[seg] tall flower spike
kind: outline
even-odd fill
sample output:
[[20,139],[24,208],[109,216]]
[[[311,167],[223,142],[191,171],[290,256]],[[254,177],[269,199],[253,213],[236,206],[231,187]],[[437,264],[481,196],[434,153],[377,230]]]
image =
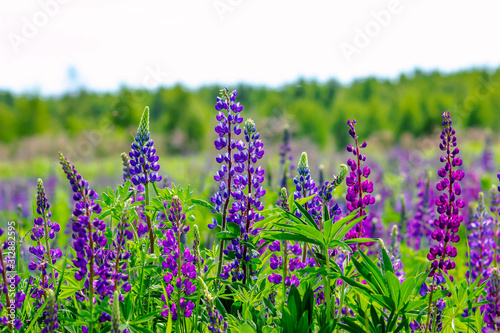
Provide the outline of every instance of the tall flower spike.
[[[78,281],[85,280],[85,287],[89,292],[88,297],[93,303],[94,289],[94,279],[96,274],[97,266],[95,262],[96,258],[96,253],[108,243],[104,234],[107,225],[96,217],[92,218],[95,214],[100,214],[101,208],[99,204],[94,201],[98,198],[98,194],[89,186],[89,182],[83,179],[72,164],[66,159],[62,153],[59,153],[60,163],[69,181],[74,193],[73,198],[76,202],[72,217],[72,226],[74,246],[77,255],[73,262],[76,268],[75,277]],[[85,298],[80,292],[76,297],[80,300]]]
[[126,153],[122,153],[121,156],[123,169],[123,178],[124,184],[127,180],[131,180],[131,175],[130,170],[131,168],[130,161]]
[[[500,192],[500,189],[493,185],[491,189],[491,202],[490,211],[492,212],[493,218],[492,222],[493,226],[494,240],[493,251],[494,249],[494,254],[493,258],[494,266],[497,267],[498,259],[498,227],[500,207],[500,194],[497,192]],[[499,178],[500,180],[500,173]]]
[[61,249],[50,249],[50,240],[55,238],[56,233],[60,231],[60,225],[50,220],[51,214],[50,207],[46,195],[42,179],[38,179],[37,184],[37,207],[36,211],[39,216],[34,219],[34,225],[31,236],[31,240],[36,242],[36,246],[29,248],[29,252],[33,254],[37,258],[37,262],[32,261],[28,266],[30,270],[34,270],[38,269],[41,273],[41,280],[39,286],[33,286],[32,291],[32,297],[37,299],[36,306],[37,308],[44,302],[40,299],[45,293],[45,289],[55,289],[54,281],[56,277],[54,269],[50,268],[51,274],[47,274],[47,268],[51,265],[55,264],[56,260],[62,256]]
[[[427,287],[424,282],[423,286],[430,291],[429,304],[432,304],[433,294],[438,287],[445,282],[443,274],[447,274],[450,280],[455,280],[449,271],[455,268],[455,262],[451,259],[457,256],[457,250],[453,243],[458,243],[460,239],[458,232],[461,223],[464,219],[459,210],[465,207],[465,202],[458,197],[462,191],[459,183],[464,177],[464,172],[459,168],[462,164],[462,160],[458,157],[459,151],[457,147],[457,142],[456,133],[452,126],[452,121],[449,112],[445,111],[442,115],[443,120],[442,125],[443,129],[440,137],[442,141],[439,145],[440,150],[445,152],[445,156],[441,156],[440,161],[445,165],[437,173],[441,180],[436,185],[436,189],[440,192],[444,192],[434,201],[440,217],[434,220],[434,225],[437,229],[432,232],[430,237],[439,244],[431,246],[427,258],[431,261],[431,265],[428,275],[431,279],[431,286]],[[428,308],[426,330],[430,329],[431,318],[437,317],[440,313],[439,307],[429,305]]]
[[[149,123],[149,107],[146,106],[142,115],[141,119],[135,140],[131,146],[131,150],[129,154],[130,158],[130,173],[132,177],[132,183],[137,186],[141,184],[145,186],[145,203],[147,207],[149,204],[149,184],[152,183],[162,181],[162,176],[158,174],[160,167],[158,163],[159,158],[154,147],[154,141],[150,138]],[[150,245],[150,253],[154,253],[154,235],[153,226],[149,215],[146,213],[146,221],[149,235]]]
[[486,327],[482,332],[489,333],[495,333],[500,331],[500,323],[497,318],[500,318],[500,275],[499,268],[493,267],[491,270],[491,276],[487,286],[487,292],[486,301],[488,302],[485,309],[484,318],[484,322],[486,323]]
[[42,328],[41,333],[55,333],[59,329],[58,316],[58,308],[53,290],[49,289],[47,292],[47,305],[43,315],[44,319],[44,328]]
[[481,192],[479,196],[478,206],[468,229],[470,230],[469,239],[470,255],[470,267],[467,260],[466,265],[470,269],[466,272],[466,276],[471,283],[477,279],[480,279],[480,283],[487,279],[489,276],[489,267],[493,261],[494,249],[494,238],[492,226],[492,221],[486,210],[483,193]]
[[[315,195],[311,200],[304,205],[304,206],[319,225],[321,222],[321,202],[319,198],[316,194],[318,193],[318,188],[312,178],[308,162],[308,157],[306,152],[303,152],[300,158],[297,168],[298,175],[294,179],[295,188],[294,195],[295,200]],[[302,254],[302,259],[303,263],[306,263],[307,255],[307,246],[305,242]],[[295,214],[299,217],[303,216],[298,209]]]
[[401,259],[400,243],[398,239],[398,225],[393,225],[390,235],[391,240],[389,250],[389,256],[391,260],[394,270],[396,276],[402,283],[405,278],[405,273]]
[[430,173],[429,173],[426,180],[422,179],[417,183],[419,201],[417,205],[417,213],[408,221],[408,235],[407,242],[409,246],[416,250],[420,249],[424,240],[424,246],[428,244],[433,225],[434,225],[435,213],[434,209],[430,208],[432,202],[434,202],[433,198],[433,194],[430,183]]
[[[457,141],[449,112],[445,111],[443,114],[443,130],[441,136],[440,149],[446,153],[445,156],[440,156],[440,161],[446,165],[438,171],[438,176],[443,179],[435,185],[438,191],[443,192],[435,202],[439,214],[439,218],[434,220],[434,226],[438,228],[432,232],[431,238],[439,243],[431,247],[427,258],[432,262],[429,276],[432,277],[436,275],[440,276],[443,272],[447,274],[449,270],[455,268],[455,263],[450,259],[456,257],[457,253],[456,247],[452,245],[460,240],[458,232],[463,217],[460,213],[460,209],[465,207],[465,202],[458,197],[461,193],[461,187],[459,183],[464,177],[464,172],[459,169],[462,164],[462,160],[458,157],[459,151],[457,147]],[[449,279],[453,280],[452,275]]]
[[[355,160],[348,159],[347,164],[350,168],[350,172],[348,177],[346,177],[346,182],[348,187],[346,196],[347,204],[347,209],[351,212],[359,209],[357,217],[365,216],[367,206],[375,204],[375,197],[370,194],[373,192],[373,182],[367,180],[372,170],[367,166],[362,167],[362,163],[366,161],[366,155],[361,154],[361,149],[368,147],[366,142],[359,144],[355,128],[356,120],[349,120],[347,124],[349,128],[349,134],[354,140],[355,146],[348,145],[346,150],[355,156]],[[366,234],[363,226],[363,222],[361,221],[352,229],[348,232],[345,238],[349,239],[361,237]],[[356,245],[351,245],[352,250],[356,250]],[[370,244],[360,244],[357,246],[368,245]]]
[[228,210],[228,216],[227,221],[238,224],[240,230],[240,234],[238,238],[232,240],[224,251],[225,255],[234,254],[234,259],[225,266],[224,271],[220,276],[225,279],[229,278],[229,273],[231,273],[233,281],[241,280],[245,283],[251,274],[250,270],[252,266],[250,262],[253,257],[258,255],[257,252],[249,250],[248,246],[242,244],[242,242],[247,242],[254,243],[253,239],[257,234],[258,230],[251,227],[254,223],[263,219],[263,216],[259,213],[264,207],[262,199],[266,192],[262,185],[264,178],[264,169],[256,164],[264,155],[263,143],[260,139],[260,134],[256,129],[255,123],[249,118],[245,123],[245,142],[240,142],[236,144],[238,151],[233,154],[235,165],[235,172],[233,180],[232,193],[234,200]]
[[[215,147],[218,151],[225,150],[218,154],[216,158],[217,163],[221,164],[220,168],[214,176],[214,180],[219,183],[218,191],[210,198],[214,206],[214,213],[220,213],[222,216],[222,222],[221,229],[225,230],[227,221],[229,204],[231,200],[232,192],[233,178],[235,174],[235,161],[233,155],[235,150],[242,151],[242,141],[236,141],[236,137],[241,134],[242,129],[239,127],[244,118],[239,114],[243,109],[239,102],[236,102],[237,92],[235,89],[230,93],[227,87],[220,90],[220,95],[217,99],[215,108],[218,112],[216,119],[219,122],[215,128],[215,132],[219,135],[214,142]],[[217,274],[217,278],[221,275],[223,263],[224,239],[220,240]],[[212,217],[212,223],[207,225],[211,230],[218,226],[218,221]]]

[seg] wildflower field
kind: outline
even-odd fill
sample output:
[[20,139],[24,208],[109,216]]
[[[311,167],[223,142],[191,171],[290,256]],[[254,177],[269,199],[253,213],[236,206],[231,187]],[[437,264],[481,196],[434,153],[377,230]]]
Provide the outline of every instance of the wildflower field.
[[[3,207],[0,258],[0,331],[5,332],[183,332],[238,332],[245,333],[312,332],[327,333],[430,332],[500,332],[500,271],[498,261],[498,218],[500,206],[500,175],[490,139],[483,147],[472,146],[454,125],[453,114],[445,110],[432,110],[440,117],[434,149],[415,154],[397,147],[383,154],[384,163],[375,163],[370,142],[359,136],[356,125],[372,121],[368,119],[338,119],[336,136],[348,143],[334,166],[311,165],[306,152],[294,157],[289,128],[284,126],[279,153],[267,164],[262,161],[267,151],[258,117],[250,120],[236,90],[223,89],[213,99],[216,107],[210,120],[217,136],[207,156],[217,164],[208,177],[173,157],[161,156],[154,145],[155,132],[150,130],[150,108],[145,107],[129,151],[111,158],[115,177],[119,171],[122,181],[97,193],[101,183],[78,171],[85,167],[69,160],[63,150],[57,156],[62,183],[55,192],[55,178],[43,179],[21,190],[5,185],[0,194],[9,207]],[[178,183],[164,171],[182,168],[184,182]],[[199,166],[206,165],[205,156],[189,161]],[[0,170],[16,173],[9,163]],[[104,171],[104,164],[93,167]],[[45,169],[40,165],[29,171]]]

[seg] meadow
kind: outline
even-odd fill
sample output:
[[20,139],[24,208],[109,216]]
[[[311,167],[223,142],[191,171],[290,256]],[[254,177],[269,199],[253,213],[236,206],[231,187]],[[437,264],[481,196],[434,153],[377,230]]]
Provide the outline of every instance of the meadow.
[[[188,134],[165,150],[158,148],[156,119],[167,122],[160,128],[173,130],[184,121],[161,118],[159,110],[147,107],[136,120],[136,131],[132,139],[124,132],[98,144],[128,149],[122,155],[105,153],[88,160],[65,150],[54,155],[0,162],[2,236],[0,312],[2,331],[37,332],[460,332],[500,332],[500,272],[498,266],[498,211],[500,203],[499,147],[495,143],[496,136],[473,115],[433,108],[408,130],[416,137],[406,135],[383,117],[374,125],[372,116],[363,113],[354,120],[347,111],[306,122],[298,110],[286,125],[275,125],[275,134],[269,133],[270,121],[260,122],[258,112],[246,112],[251,101],[240,91],[223,88],[217,95],[191,102],[203,109],[211,107],[211,116],[204,115],[202,122],[182,129]],[[405,109],[397,127],[404,127],[416,111]],[[196,153],[178,154],[182,147],[188,150],[204,147]],[[204,127],[202,139],[188,140]],[[103,123],[89,123],[89,132]],[[367,130],[370,126],[380,127],[384,131]],[[302,140],[309,130],[311,142]],[[328,119],[327,128],[322,127],[321,119]],[[362,83],[365,92],[373,83]],[[396,111],[387,109],[388,117]]]

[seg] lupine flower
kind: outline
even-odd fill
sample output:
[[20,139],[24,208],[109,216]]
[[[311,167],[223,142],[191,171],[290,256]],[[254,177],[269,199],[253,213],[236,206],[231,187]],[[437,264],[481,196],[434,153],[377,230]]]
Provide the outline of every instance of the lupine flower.
[[[239,142],[236,146],[238,150],[233,156],[235,161],[232,195],[234,199],[228,211],[228,221],[237,224],[240,228],[240,237],[232,240],[223,253],[227,255],[230,253],[234,254],[235,260],[229,263],[225,266],[221,277],[227,280],[230,272],[233,281],[245,280],[249,274],[248,270],[250,261],[254,256],[258,256],[258,253],[252,256],[247,246],[241,245],[241,242],[249,242],[250,238],[256,235],[259,230],[252,228],[253,224],[263,219],[263,217],[259,212],[265,207],[261,201],[266,192],[261,184],[264,180],[264,171],[261,166],[256,167],[256,163],[264,156],[263,142],[260,139],[260,133],[256,131],[255,123],[249,118],[245,124],[245,143]],[[239,269],[241,265],[243,270]]]
[[187,247],[182,251],[181,241],[181,235],[188,232],[189,228],[186,224],[186,217],[182,210],[182,206],[178,197],[174,196],[170,205],[168,219],[172,224],[172,228],[167,230],[162,230],[164,238],[159,241],[162,255],[162,259],[161,266],[164,272],[163,280],[166,286],[161,297],[165,304],[163,308],[162,316],[167,317],[171,314],[172,320],[176,321],[181,316],[188,318],[192,316],[192,311],[196,305],[190,300],[185,299],[196,291],[196,284],[193,283],[197,277],[197,273],[195,263],[195,257]]
[[142,115],[135,140],[131,146],[131,150],[129,154],[130,158],[130,167],[129,171],[132,177],[132,181],[135,185],[152,183],[162,181],[162,176],[158,174],[160,167],[158,163],[160,157],[156,154],[156,150],[154,147],[154,141],[150,138],[149,121],[149,107],[146,107]]
[[430,184],[430,175],[428,175],[426,181],[420,180],[417,185],[419,201],[417,205],[417,213],[409,220],[408,227],[408,234],[407,241],[408,245],[418,251],[421,247],[421,242],[428,243],[434,222],[435,216],[435,211],[430,208],[430,203],[434,202],[433,197],[433,193]]
[[486,210],[483,193],[481,192],[479,196],[478,206],[474,215],[474,217],[469,226],[470,233],[468,237],[470,250],[470,268],[468,260],[466,264],[470,269],[466,273],[466,277],[472,282],[479,278],[481,283],[489,277],[489,267],[493,260],[494,250],[494,237],[492,228],[492,221]]
[[[159,158],[154,147],[154,141],[150,138],[149,121],[149,107],[146,107],[142,115],[135,139],[131,146],[131,151],[129,152],[130,162],[130,168],[129,170],[132,182],[135,186],[142,185],[145,187],[145,201],[146,206],[149,205],[149,183],[161,182],[162,176],[158,174],[160,167],[158,163]],[[149,235],[150,245],[150,253],[154,253],[154,233],[152,224],[149,215],[146,215],[146,222]],[[145,229],[143,225],[141,229]]]
[[333,176],[333,182],[323,182],[320,189],[318,193],[321,203],[321,207],[327,206],[329,213],[330,217],[338,216],[341,214],[341,210],[338,204],[333,201],[333,190],[342,184],[347,174],[348,167],[344,163],[340,167],[341,170],[337,176]]
[[[73,263],[77,269],[75,277],[78,281],[85,280],[85,288],[89,289],[91,296],[94,290],[94,279],[97,271],[96,258],[96,254],[100,248],[105,246],[107,243],[104,233],[107,224],[95,217],[93,218],[94,214],[100,214],[102,208],[94,200],[98,199],[98,194],[89,186],[89,182],[83,179],[72,164],[64,157],[62,153],[59,153],[60,162],[74,193],[73,198],[76,202],[72,217],[72,238],[74,242],[74,246],[77,256]],[[85,297],[81,294],[76,295],[82,301]],[[98,290],[106,294],[107,290]]]
[[41,331],[41,333],[55,333],[59,329],[58,316],[58,306],[55,299],[55,295],[52,289],[47,289],[47,305],[44,312],[43,316],[44,320],[44,326]]
[[[268,245],[268,249],[273,253],[270,258],[270,266],[274,273],[268,276],[268,281],[277,285],[283,281],[283,275],[279,272],[282,272],[285,276],[285,285],[289,288],[292,284],[298,287],[299,285],[299,279],[293,272],[296,270],[304,268],[306,265],[300,261],[300,255],[303,253],[299,243],[291,244],[285,241],[282,243],[277,240]],[[287,198],[288,196],[286,188],[283,187],[280,192],[281,202],[281,206],[284,210],[289,211]],[[281,256],[274,254],[282,252]]]
[[[351,169],[346,181],[348,187],[346,196],[347,204],[347,209],[351,212],[359,209],[358,217],[365,215],[365,211],[368,206],[375,204],[375,197],[371,196],[373,189],[373,184],[368,178],[372,170],[367,166],[362,167],[362,162],[366,162],[366,156],[361,154],[361,150],[367,147],[366,141],[359,145],[358,138],[355,128],[356,120],[350,120],[346,123],[349,127],[349,134],[354,139],[355,145],[353,148],[349,143],[346,150],[356,156],[356,160],[348,159],[347,164]],[[364,237],[365,233],[362,222],[357,224],[355,228],[351,229],[344,238],[349,239]],[[355,250],[356,245],[351,245],[351,249]],[[362,246],[363,244],[358,244],[358,246]]]
[[[236,141],[236,138],[242,131],[239,125],[244,119],[239,113],[243,110],[243,106],[236,102],[237,91],[235,90],[230,93],[227,88],[221,89],[221,97],[217,97],[217,101],[215,108],[218,112],[216,118],[219,122],[215,128],[218,137],[214,142],[216,150],[226,149],[227,152],[219,153],[216,159],[217,163],[222,164],[219,170],[214,176],[214,180],[219,182],[219,190],[210,198],[215,207],[215,211],[219,213],[223,213],[223,220],[225,217],[225,211],[229,203],[231,195],[232,182],[235,172],[233,164],[235,163],[233,156],[234,152],[237,148],[236,143],[240,149],[243,141]],[[214,229],[218,224],[217,220],[213,218],[213,223],[208,225],[209,229]],[[221,228],[225,229],[225,220]]]
[[[494,248],[494,257],[493,255],[494,266],[497,266],[498,258],[498,252],[497,248],[498,246],[497,239],[498,241],[498,218],[500,210],[500,194],[497,192],[500,192],[500,187],[492,186],[491,192],[491,201],[490,210],[492,213],[492,219],[494,239],[493,250]],[[500,181],[500,174],[497,175]]]
[[[455,267],[455,263],[450,259],[456,257],[457,253],[456,247],[452,245],[460,240],[458,231],[463,218],[459,210],[465,206],[465,202],[458,197],[461,193],[461,187],[459,183],[464,177],[464,172],[459,169],[462,164],[462,160],[458,157],[459,151],[457,147],[457,141],[449,112],[445,111],[442,115],[443,119],[440,149],[445,152],[445,156],[441,156],[440,160],[445,166],[438,170],[438,176],[443,179],[436,184],[436,189],[440,192],[444,192],[435,201],[437,208],[437,212],[441,215],[434,222],[434,226],[438,228],[431,233],[431,238],[439,243],[431,247],[427,256],[428,260],[432,262],[428,275],[431,279],[431,283],[429,287],[424,283],[421,287],[420,294],[424,297],[426,293],[431,292],[429,304],[432,303],[433,292],[442,286],[445,282],[443,274],[447,274],[452,282],[455,278],[448,272]],[[438,319],[442,310],[437,306],[428,306],[427,323],[428,328],[431,320],[434,316]]]
[[405,280],[405,273],[402,261],[401,260],[400,243],[398,237],[398,225],[393,225],[390,235],[391,240],[388,253],[391,260],[396,277],[402,282]]
[[121,156],[122,160],[123,172],[123,176],[122,176],[124,184],[127,180],[131,180],[132,178],[131,171],[130,173],[131,168],[130,161],[126,153],[122,153]]
[[490,280],[487,285],[487,293],[486,300],[488,303],[486,306],[484,316],[484,321],[486,325],[482,332],[485,333],[495,333],[500,331],[500,323],[498,319],[500,318],[500,275],[499,268],[493,267],[490,272]]
[[[233,153],[237,149],[241,148],[242,141],[236,141],[236,137],[243,131],[238,125],[243,121],[243,117],[239,113],[243,110],[243,106],[236,102],[237,91],[235,90],[230,93],[227,87],[220,91],[220,97],[217,97],[215,108],[218,112],[216,118],[219,122],[215,128],[218,137],[214,142],[215,148],[219,151],[226,150],[218,154],[216,158],[217,163],[221,164],[219,171],[214,176],[214,180],[219,183],[218,191],[210,198],[214,206],[214,213],[220,213],[222,216],[222,230],[226,229],[228,209],[232,194],[232,184],[235,173]],[[224,239],[220,240],[217,276],[221,276],[223,264]],[[218,226],[218,221],[212,217],[212,223],[207,225],[211,230]]]
[[495,170],[495,164],[494,157],[492,149],[492,139],[490,135],[488,135],[486,139],[484,148],[483,153],[481,159],[481,165],[483,169],[484,170],[488,172],[494,172]]
[[[291,149],[289,141],[290,141],[290,137],[289,126],[285,123],[283,134],[282,143],[280,146],[279,151],[280,159],[280,163],[282,167],[282,176],[280,182],[280,188],[288,188],[288,181],[290,174],[293,169],[293,165],[291,162],[293,158],[291,154],[290,156]],[[277,206],[281,204],[278,198]]]
[[207,288],[205,288],[204,295],[204,299],[206,303],[207,307],[206,307],[209,320],[209,324],[208,322],[207,328],[209,332],[220,333],[227,333],[228,324],[229,323],[225,322],[223,317],[216,308],[214,304],[212,295],[210,293]]
[[33,254],[37,258],[37,262],[32,261],[27,267],[31,270],[38,270],[42,273],[41,278],[40,285],[32,287],[32,297],[37,298],[36,309],[44,303],[41,297],[49,288],[53,290],[55,287],[53,282],[57,276],[53,270],[51,274],[47,274],[47,270],[48,264],[55,264],[56,260],[62,256],[61,249],[50,249],[49,241],[55,238],[56,232],[60,232],[60,225],[50,220],[51,215],[50,206],[48,202],[42,180],[38,178],[37,187],[38,185],[37,198],[37,207],[36,211],[39,216],[34,219],[34,226],[32,229],[31,240],[36,242],[36,246],[29,248],[29,252]]
[[[464,172],[458,168],[462,165],[462,160],[458,157],[459,151],[457,147],[457,141],[449,112],[445,111],[443,114],[443,130],[441,136],[440,150],[446,152],[445,156],[440,156],[440,161],[446,165],[438,171],[438,176],[443,179],[435,185],[438,191],[443,192],[435,202],[439,214],[439,218],[434,220],[434,224],[438,229],[434,230],[431,235],[432,239],[439,243],[431,247],[427,258],[432,262],[429,276],[432,277],[436,275],[440,276],[442,272],[446,273],[455,267],[455,263],[450,259],[456,257],[457,253],[456,247],[452,245],[460,240],[458,231],[463,218],[459,210],[465,206],[465,202],[458,197],[461,193],[461,187],[459,183],[464,177]],[[454,277],[450,275],[452,281]]]

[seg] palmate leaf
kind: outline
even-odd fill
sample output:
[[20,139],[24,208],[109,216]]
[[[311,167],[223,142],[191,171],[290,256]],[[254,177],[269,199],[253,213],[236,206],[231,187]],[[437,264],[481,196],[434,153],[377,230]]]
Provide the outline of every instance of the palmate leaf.
[[294,203],[298,209],[304,217],[305,221],[311,226],[315,228],[319,231],[319,228],[316,222],[305,207],[298,203],[300,202],[296,201]]
[[318,230],[307,225],[294,225],[288,224],[279,223],[275,224],[276,229],[283,229],[293,233],[300,234],[315,240],[323,245],[325,245],[323,234]]

